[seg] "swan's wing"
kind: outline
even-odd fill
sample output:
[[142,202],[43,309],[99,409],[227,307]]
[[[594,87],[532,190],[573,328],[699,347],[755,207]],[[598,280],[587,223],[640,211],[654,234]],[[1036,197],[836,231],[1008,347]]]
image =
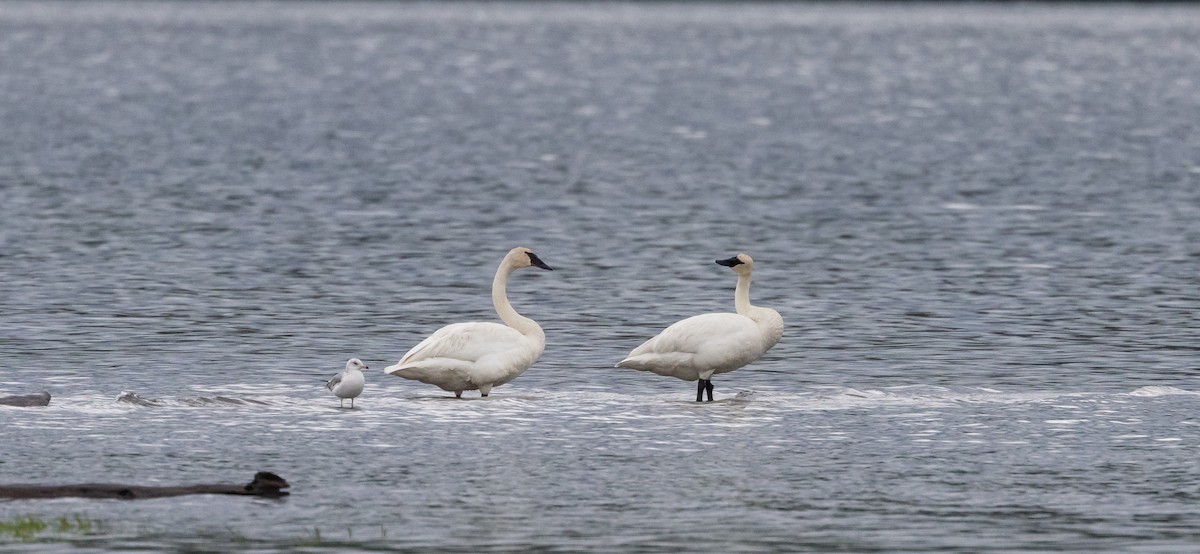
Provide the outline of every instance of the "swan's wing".
[[747,317],[732,313],[710,313],[695,316],[676,322],[657,335],[636,348],[630,353],[630,357],[648,353],[696,353],[718,347],[743,343],[749,339],[758,339],[757,325]]
[[439,330],[409,351],[397,364],[385,368],[385,373],[435,385],[450,391],[474,390],[481,385],[503,383],[527,368],[540,351],[534,352],[529,338],[506,325],[487,322],[469,322],[449,325]]
[[417,345],[404,355],[395,367],[403,366],[430,359],[439,358],[469,362],[474,362],[486,355],[513,348],[523,342],[524,336],[516,330],[504,325],[488,322],[468,322],[448,325],[440,329]]
[[659,374],[691,380],[708,370],[727,371],[745,364],[761,355],[762,339],[756,324],[747,317],[732,313],[711,313],[691,317],[673,324],[657,335],[636,348],[616,366],[654,372]]
[[429,360],[416,361],[405,365],[398,364],[384,369],[388,374],[437,386],[448,391],[475,390],[479,385],[473,377],[471,363],[445,358],[434,358]]

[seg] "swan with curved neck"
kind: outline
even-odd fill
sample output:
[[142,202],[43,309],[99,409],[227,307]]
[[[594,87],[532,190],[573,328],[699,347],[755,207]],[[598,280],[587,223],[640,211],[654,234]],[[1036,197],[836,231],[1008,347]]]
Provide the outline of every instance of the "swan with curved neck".
[[633,350],[626,358],[617,363],[617,367],[636,369],[690,381],[698,381],[696,401],[702,401],[706,392],[708,402],[713,400],[712,375],[732,371],[758,359],[781,339],[783,332],[783,319],[776,310],[752,305],[748,298],[754,259],[743,253],[716,263],[730,268],[738,277],[735,293],[735,313],[707,313],[685,319],[674,324]]
[[488,322],[468,322],[451,324],[443,327],[407,352],[397,364],[385,368],[385,373],[434,385],[454,393],[459,398],[465,390],[479,390],[484,397],[488,396],[492,388],[511,381],[531,366],[542,354],[545,344],[545,334],[536,322],[519,314],[512,306],[506,295],[507,280],[515,270],[530,267],[552,270],[529,248],[520,247],[510,250],[500,264],[493,279],[492,294],[493,306],[504,325]]

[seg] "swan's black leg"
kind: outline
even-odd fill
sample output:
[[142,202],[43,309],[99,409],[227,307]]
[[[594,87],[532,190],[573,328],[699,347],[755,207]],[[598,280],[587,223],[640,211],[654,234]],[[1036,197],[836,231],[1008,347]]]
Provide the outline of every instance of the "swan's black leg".
[[713,401],[713,392],[714,386],[711,382],[711,380],[706,380],[705,383],[706,383],[707,399],[709,402]]
[[456,397],[457,398],[461,398],[463,393],[463,391],[455,391]]
[[703,400],[703,396],[705,388],[705,379],[699,379],[698,382],[697,392],[697,396],[696,401],[701,403]]

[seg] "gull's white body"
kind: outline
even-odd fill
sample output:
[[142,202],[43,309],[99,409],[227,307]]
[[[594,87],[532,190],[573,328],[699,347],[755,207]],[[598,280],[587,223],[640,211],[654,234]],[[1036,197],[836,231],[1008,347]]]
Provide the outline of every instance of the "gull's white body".
[[636,348],[624,359],[617,363],[617,367],[636,369],[689,381],[708,380],[715,374],[732,371],[756,360],[779,341],[783,332],[783,319],[775,310],[750,305],[749,290],[753,260],[743,253],[736,257],[740,264],[731,268],[739,275],[734,299],[737,313],[710,313],[694,316],[673,324],[657,335]]
[[361,369],[369,367],[356,358],[352,358],[347,363],[344,369],[326,383],[326,388],[330,389],[334,395],[342,399],[351,398],[353,408],[354,398],[361,394],[365,385],[365,377]]
[[517,313],[512,307],[506,296],[506,285],[508,277],[515,269],[531,266],[531,251],[526,248],[515,248],[508,253],[498,268],[493,282],[492,295],[494,307],[504,324],[488,322],[474,322],[456,323],[443,327],[408,351],[397,364],[385,368],[385,373],[434,385],[458,395],[467,390],[478,390],[486,397],[492,388],[506,383],[520,375],[538,359],[544,350],[545,338],[544,332],[536,322]]

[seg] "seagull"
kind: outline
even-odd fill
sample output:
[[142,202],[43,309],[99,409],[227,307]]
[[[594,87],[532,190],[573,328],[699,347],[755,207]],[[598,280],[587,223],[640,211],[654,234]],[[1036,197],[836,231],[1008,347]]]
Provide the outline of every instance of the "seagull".
[[351,408],[354,408],[354,399],[363,391],[365,380],[362,370],[369,367],[357,358],[352,358],[345,364],[345,369],[326,382],[326,388],[330,389],[340,400],[340,407],[344,407],[344,399],[351,398]]

